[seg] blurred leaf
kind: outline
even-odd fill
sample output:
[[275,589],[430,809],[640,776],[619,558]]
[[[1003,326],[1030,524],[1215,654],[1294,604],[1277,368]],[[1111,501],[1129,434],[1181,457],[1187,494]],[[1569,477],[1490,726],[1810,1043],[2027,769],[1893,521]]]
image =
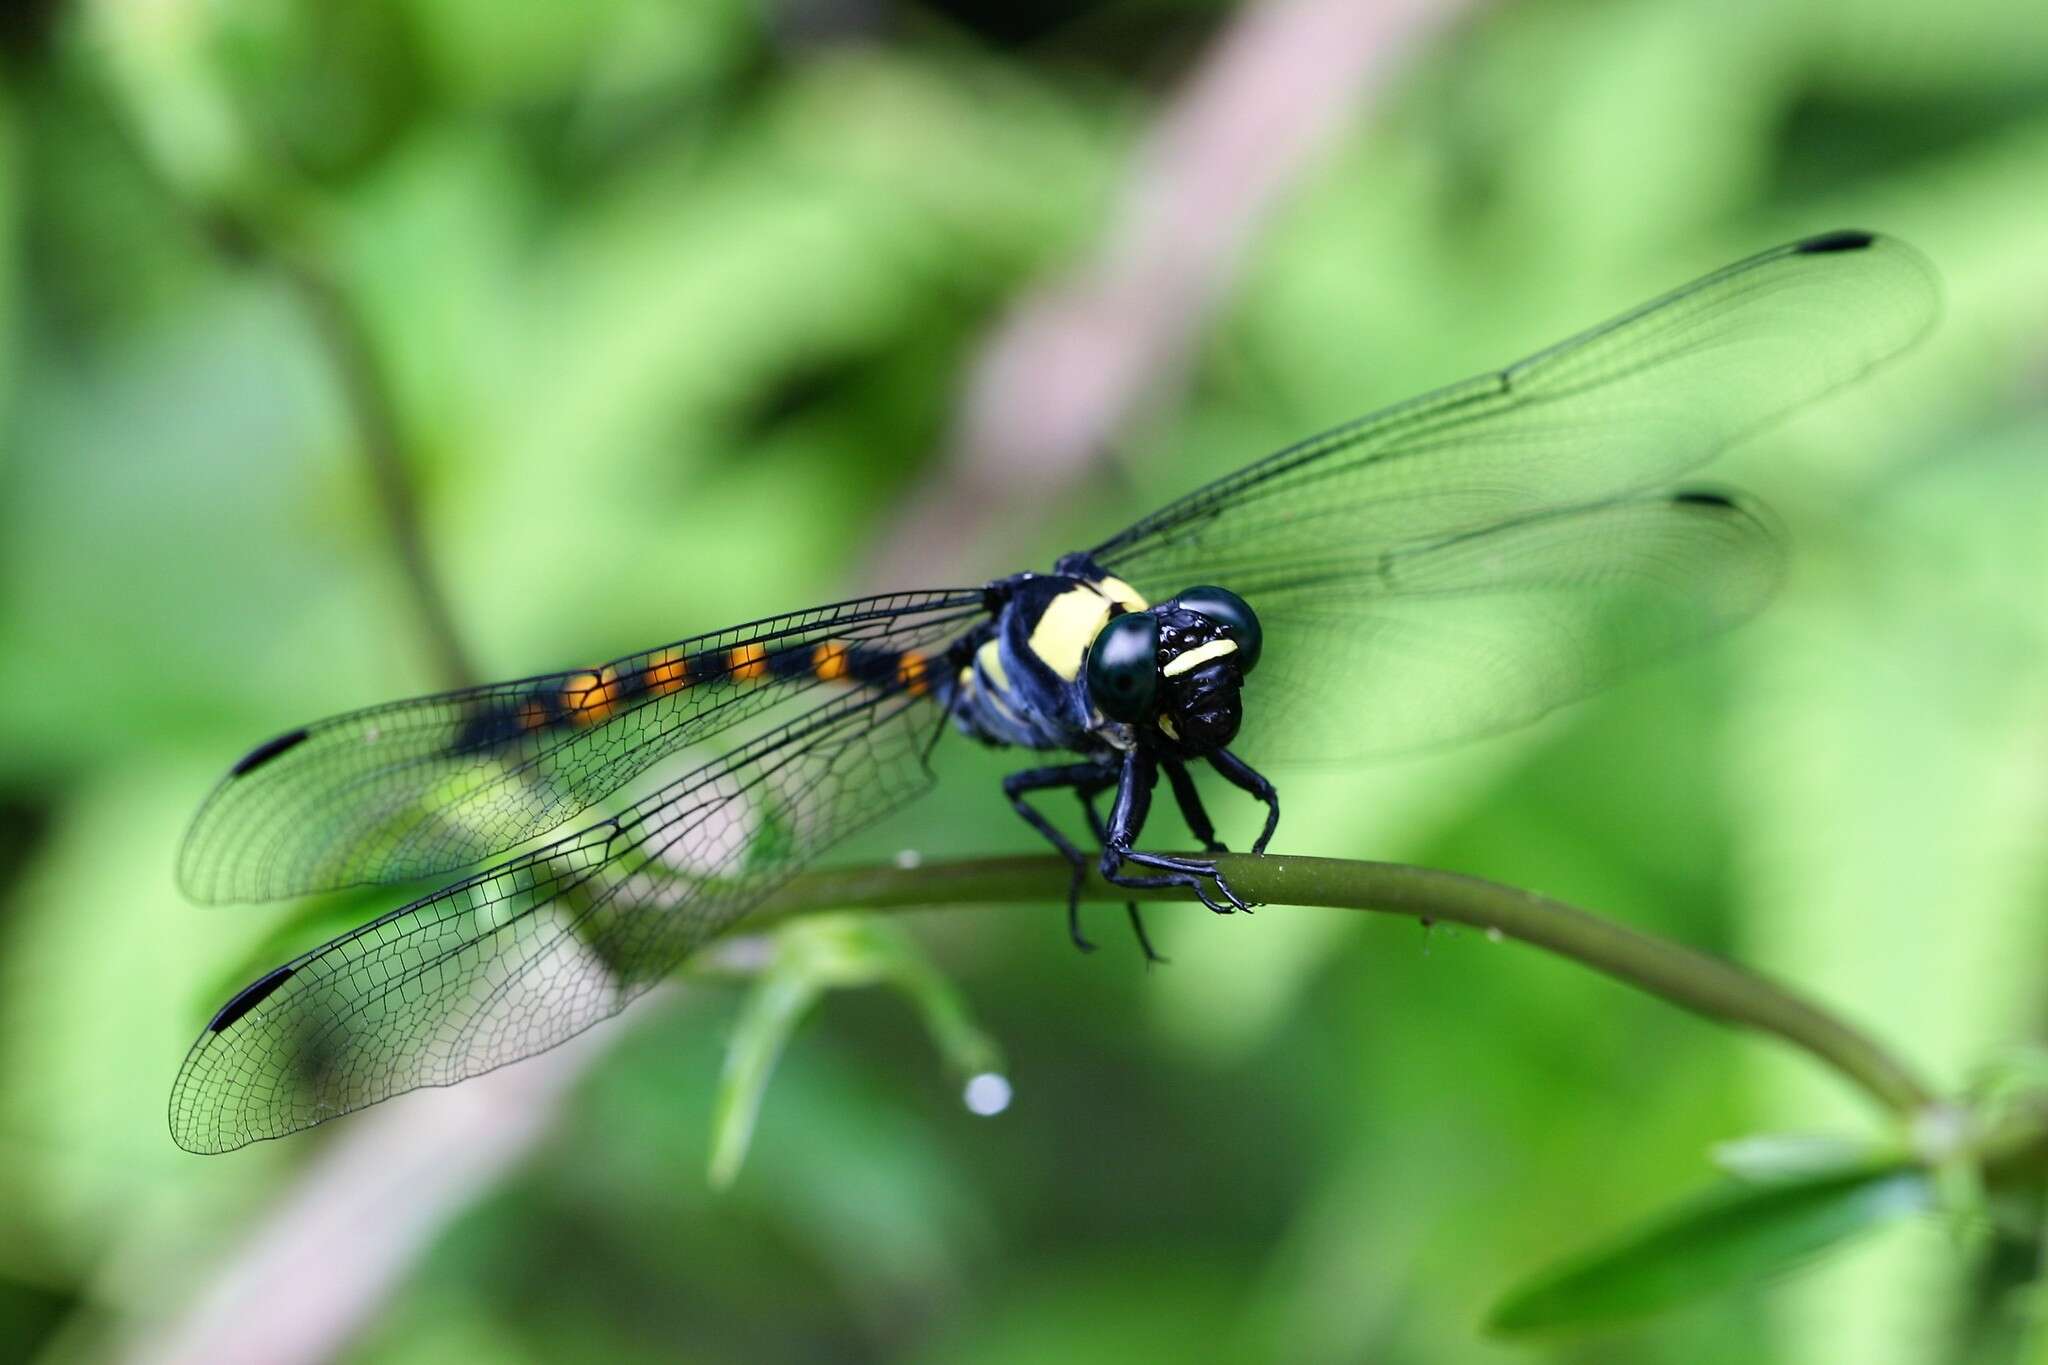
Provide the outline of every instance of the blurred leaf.
[[827,988],[801,961],[780,955],[761,975],[735,1021],[715,1098],[708,1178],[713,1188],[727,1188],[736,1177],[747,1152],[775,1065],[795,1028]]
[[[1008,1082],[1001,1077],[1002,1054],[994,1041],[974,1024],[963,997],[905,933],[866,916],[817,916],[798,920],[773,934],[771,952],[735,1021],[715,1099],[709,1178],[715,1188],[729,1187],[744,1161],[774,1069],[790,1037],[818,1000],[830,990],[889,985],[906,995],[919,1011],[950,1072],[969,1086],[962,1098],[976,1113],[994,1114],[1008,1105]],[[722,955],[713,952],[711,966],[747,964],[744,938]]]
[[1933,1206],[1933,1182],[1919,1169],[1895,1166],[1712,1194],[1670,1217],[1533,1279],[1507,1295],[1489,1316],[1488,1327],[1505,1334],[1593,1328],[1649,1314],[1722,1290],[1794,1269],[1826,1249],[1862,1231]]
[[[1881,432],[1790,520],[1800,558],[1786,595],[1754,628],[1729,741],[1742,952],[1752,961],[1878,1029],[1919,1065],[1953,1074],[2009,1039],[2036,1031],[2048,969],[2041,948],[2042,829],[2048,828],[2048,708],[2048,626],[2038,587],[2048,576],[2040,529],[2048,504],[2041,423],[1943,437],[1908,464]],[[1796,1358],[1840,1358],[1866,1365],[1917,1365],[1978,1297],[1972,1259],[1933,1229],[1826,1267],[1786,1298],[1786,1352]],[[1853,1096],[1798,1062],[1757,1053],[1766,1122],[1837,1125],[1858,1115]],[[1982,1234],[1984,1208],[1951,1133],[1921,1130],[1915,1144],[1943,1169],[1939,1183],[1965,1245]],[[1902,383],[1958,343],[1982,344],[1958,303],[1925,351],[1897,367]],[[1873,461],[1899,470],[1880,482],[1867,473]],[[1885,1318],[1860,1309],[1871,1302],[1891,1305]]]
[[1869,1138],[1827,1133],[1754,1134],[1715,1145],[1711,1154],[1714,1165],[1733,1177],[1756,1185],[1810,1179],[1854,1169],[1868,1169],[1880,1159],[1879,1145]]

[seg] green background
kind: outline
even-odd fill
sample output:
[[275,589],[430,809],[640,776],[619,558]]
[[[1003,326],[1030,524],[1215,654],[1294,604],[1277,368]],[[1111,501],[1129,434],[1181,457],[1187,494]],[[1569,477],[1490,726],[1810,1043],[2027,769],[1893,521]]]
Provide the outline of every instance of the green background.
[[[365,1118],[214,1160],[172,1146],[162,1105],[182,1050],[230,985],[281,952],[290,909],[189,906],[169,876],[182,824],[235,753],[297,721],[443,683],[376,498],[337,355],[307,314],[295,269],[333,281],[388,392],[426,548],[475,666],[491,677],[566,667],[860,589],[908,503],[941,476],[976,357],[1016,302],[1098,258],[1156,120],[1244,14],[1226,5],[598,1],[526,8],[460,0],[106,3],[12,7],[0,54],[0,1142],[0,1356],[96,1360],[171,1341],[231,1261]],[[1943,325],[1903,363],[1716,464],[1783,514],[1796,565],[1774,609],[1716,647],[1512,736],[1416,762],[1283,778],[1285,851],[1425,861],[1528,886],[1761,967],[1864,1022],[1951,1089],[2048,1026],[2048,9],[2036,3],[1641,3],[1501,5],[1454,15],[1398,58],[1286,188],[1189,332],[1189,363],[1154,386],[1094,471],[927,572],[939,584],[1043,565],[1182,489],[1312,430],[1518,355],[1751,250],[1836,225],[1887,229],[1921,248],[1945,280]],[[712,979],[631,1011],[528,1156],[459,1200],[352,1335],[351,1360],[1976,1362],[2021,1351],[2037,1245],[1957,1242],[1933,1219],[1895,1225],[1798,1276],[1597,1337],[1523,1345],[1484,1336],[1486,1309],[1514,1281],[1705,1186],[1713,1144],[1758,1131],[1875,1130],[1865,1103],[1813,1066],[1532,951],[1409,922],[1277,907],[1248,919],[1164,906],[1151,917],[1172,966],[1146,974],[1110,910],[1091,917],[1102,952],[1075,955],[1052,908],[933,912],[909,923],[1008,1053],[1018,1101],[997,1120],[970,1117],[907,1002],[882,990],[832,995],[790,1048],[735,1186],[706,1190],[712,1096],[740,988]],[[1001,761],[945,746],[946,791],[866,843],[954,856],[1029,847],[992,783]],[[271,1308],[312,1314],[359,1246],[342,1233]],[[461,1090],[399,1101],[425,1123]],[[1226,800],[1225,837],[1246,838],[1254,814]]]

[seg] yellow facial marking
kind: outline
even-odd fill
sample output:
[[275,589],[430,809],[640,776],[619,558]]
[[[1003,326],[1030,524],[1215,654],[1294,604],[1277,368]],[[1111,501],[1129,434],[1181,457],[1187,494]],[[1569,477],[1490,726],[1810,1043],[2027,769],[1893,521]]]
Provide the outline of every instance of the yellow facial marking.
[[898,679],[913,696],[925,696],[929,691],[928,662],[923,655],[915,652],[906,652],[899,661],[897,673]]
[[766,648],[758,644],[748,644],[731,650],[729,669],[733,679],[740,681],[753,681],[766,677],[768,670]]
[[1163,676],[1172,677],[1181,675],[1210,660],[1236,652],[1237,642],[1227,639],[1219,639],[1179,654],[1165,666],[1162,672]]
[[1141,595],[1126,582],[1113,576],[1107,576],[1095,584],[1096,591],[1130,612],[1145,610],[1149,605]]
[[818,645],[813,652],[812,666],[815,676],[822,681],[835,681],[845,676],[849,667],[848,651],[844,644],[828,641]]
[[1058,676],[1069,681],[1078,677],[1086,650],[1110,615],[1111,601],[1093,588],[1073,588],[1052,599],[1033,630],[1029,642],[1030,649]]
[[687,680],[687,667],[682,653],[675,651],[665,651],[650,660],[644,674],[644,680],[648,691],[655,696],[667,695],[681,688]]
[[613,714],[617,697],[616,676],[610,667],[600,671],[575,674],[564,688],[564,707],[573,723],[584,726],[595,725]]
[[1007,689],[1010,684],[1002,661],[999,642],[993,638],[981,644],[976,653],[976,661],[982,671],[988,675],[995,686],[1000,689]]

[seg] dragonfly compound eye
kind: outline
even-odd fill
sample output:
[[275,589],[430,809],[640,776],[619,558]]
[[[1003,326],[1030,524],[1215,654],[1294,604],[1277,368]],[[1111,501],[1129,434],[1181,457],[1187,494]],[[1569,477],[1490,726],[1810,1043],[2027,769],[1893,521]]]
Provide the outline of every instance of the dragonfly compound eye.
[[1099,630],[1090,648],[1086,664],[1086,675],[1091,699],[1107,717],[1127,723],[1137,723],[1149,715],[1158,685],[1159,622],[1150,612],[1135,612],[1114,617]]
[[1242,674],[1249,674],[1257,664],[1263,644],[1262,628],[1256,615],[1242,598],[1223,588],[1211,585],[1189,588],[1176,599],[1180,609],[1194,612],[1211,620],[1237,645],[1237,667]]

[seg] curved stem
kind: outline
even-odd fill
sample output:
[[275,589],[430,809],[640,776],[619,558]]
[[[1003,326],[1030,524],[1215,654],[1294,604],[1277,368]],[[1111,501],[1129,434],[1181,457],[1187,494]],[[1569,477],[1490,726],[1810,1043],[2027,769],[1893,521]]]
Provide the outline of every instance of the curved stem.
[[[1897,1116],[1909,1116],[1936,1101],[1934,1092],[1905,1064],[1868,1035],[1780,984],[1719,957],[1616,923],[1555,900],[1477,877],[1407,865],[1321,858],[1236,854],[1214,859],[1234,888],[1253,901],[1371,911],[1460,923],[1510,937],[1571,959],[1707,1017],[1777,1037],[1828,1065]],[[749,918],[748,927],[810,911],[833,909],[883,910],[976,903],[1063,902],[1071,872],[1062,858],[1032,856],[935,863],[912,868],[878,866],[809,872],[793,879]],[[1135,894],[1091,876],[1082,893],[1089,900],[1122,902]],[[1137,893],[1140,899],[1178,899],[1176,893]]]
[[305,306],[320,342],[333,364],[384,521],[443,683],[451,687],[469,686],[477,680],[439,576],[435,571],[421,524],[397,405],[367,326],[348,294],[308,257],[274,246],[272,252]]

